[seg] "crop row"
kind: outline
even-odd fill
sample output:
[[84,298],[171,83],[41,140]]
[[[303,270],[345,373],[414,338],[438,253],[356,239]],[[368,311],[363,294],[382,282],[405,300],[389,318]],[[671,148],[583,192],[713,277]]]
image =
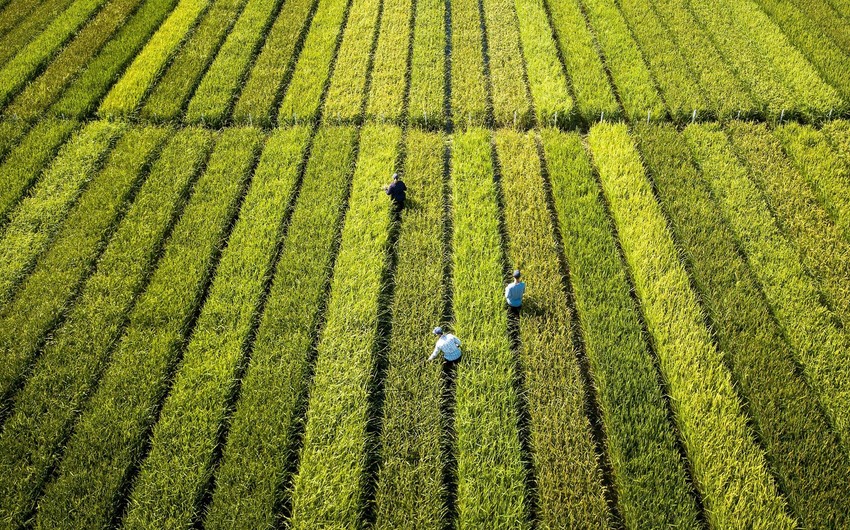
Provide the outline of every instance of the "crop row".
[[482,25],[477,0],[452,0],[450,4],[451,12],[451,54],[450,58],[451,76],[451,111],[453,121],[456,127],[483,125],[487,119],[488,104],[484,73]]
[[500,127],[513,126],[525,129],[533,124],[534,117],[525,80],[525,69],[521,50],[518,24],[514,2],[510,0],[482,0],[483,17],[486,30],[490,97],[491,99],[494,125]]
[[645,343],[637,310],[631,297],[628,276],[621,261],[602,198],[580,136],[547,129],[542,134],[548,170],[576,304],[584,347],[597,395],[620,513],[627,527],[659,527],[667,525],[686,528],[695,526],[697,510],[686,475],[685,464],[678,450],[654,363]]
[[370,119],[399,121],[405,111],[405,96],[408,78],[408,68],[414,17],[414,0],[383,0],[380,28],[374,54],[369,97],[366,109],[366,116]]
[[446,50],[447,46],[446,19],[446,2],[442,0],[416,0],[413,34],[408,110],[410,123],[424,127],[441,127],[445,121],[446,80]]
[[[0,441],[2,449],[0,489],[3,493],[0,507],[4,520],[20,522],[32,508],[37,494],[57,456],[59,445],[66,436],[72,421],[96,381],[136,294],[144,283],[145,273],[154,259],[170,221],[180,204],[179,197],[183,194],[204,150],[204,142],[186,143],[186,139],[198,139],[199,133],[187,129],[168,146],[98,262],[96,273],[88,279],[79,299],[70,310],[64,322],[44,349],[27,384],[17,398],[14,414],[6,421]],[[16,350],[18,357],[31,356],[32,352]]]
[[4,65],[26,46],[49,25],[58,18],[72,4],[73,0],[45,0],[27,10],[27,6],[10,5],[11,10],[19,9],[25,14],[18,23],[0,38],[0,65]]
[[696,287],[713,325],[715,336],[742,394],[747,400],[749,413],[773,469],[793,511],[807,527],[843,527],[850,509],[848,502],[848,483],[840,478],[848,464],[840,443],[818,403],[818,397],[800,374],[792,350],[783,337],[783,331],[772,317],[756,279],[735,246],[735,238],[694,166],[685,140],[671,127],[650,127],[640,129],[638,136],[640,147],[664,209],[670,217],[674,234],[682,248]]
[[15,2],[10,5],[10,0],[3,0],[0,4],[0,32],[0,36],[4,35],[13,28],[40,3],[39,0],[20,0]]
[[[850,49],[850,29],[847,25],[848,17],[842,15],[838,8],[840,3],[847,0],[837,0],[832,3],[828,0],[805,1],[799,0],[793,0],[794,5],[801,10],[829,36],[836,45],[845,50]],[[850,3],[845,5],[850,8]]]
[[20,120],[7,118],[0,118],[0,162],[4,159],[9,150],[16,146],[20,139],[29,129],[28,124]]

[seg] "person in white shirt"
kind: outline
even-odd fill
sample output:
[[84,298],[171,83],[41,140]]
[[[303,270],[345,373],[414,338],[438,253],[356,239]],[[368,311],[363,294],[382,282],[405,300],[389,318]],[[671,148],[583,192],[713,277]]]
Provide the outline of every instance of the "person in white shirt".
[[431,361],[435,359],[442,353],[444,360],[448,363],[455,363],[460,360],[462,353],[460,349],[461,341],[456,337],[450,333],[444,333],[441,327],[437,327],[432,331],[438,338],[434,349],[427,361]]
[[513,281],[506,286],[504,294],[507,303],[512,312],[517,314],[522,305],[522,301],[526,288],[525,282],[520,280],[521,274],[519,270],[514,270],[513,275]]

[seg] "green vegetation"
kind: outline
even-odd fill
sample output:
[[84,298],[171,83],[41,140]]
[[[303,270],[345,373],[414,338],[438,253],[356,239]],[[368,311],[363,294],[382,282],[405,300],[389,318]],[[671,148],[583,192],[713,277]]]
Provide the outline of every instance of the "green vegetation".
[[642,302],[648,330],[652,334],[661,370],[666,381],[683,444],[688,454],[697,486],[702,495],[709,524],[718,527],[749,527],[795,528],[797,523],[786,514],[784,501],[767,469],[764,455],[749,431],[747,420],[729,375],[703,321],[702,314],[659,207],[653,196],[638,155],[624,125],[597,125],[591,130],[588,138],[606,197],[609,202],[625,257],[631,269],[636,291]]
[[521,48],[518,23],[513,0],[481,0],[487,36],[490,93],[494,123],[497,127],[518,127],[524,129],[528,128],[534,123],[534,117],[525,80],[525,70]]
[[847,25],[847,18],[843,17],[836,7],[842,0],[836,0],[836,6],[831,5],[829,0],[811,0],[807,1],[797,0],[793,0],[794,5],[801,10],[829,36],[836,45],[845,50],[850,49],[850,29]]
[[23,135],[27,132],[29,128],[28,124],[18,119],[0,118],[0,160],[1,162],[11,148],[15,147]]
[[455,127],[459,128],[483,125],[487,118],[487,91],[485,83],[481,23],[477,0],[452,0],[450,4],[451,8],[451,58],[450,62],[451,72],[451,110]]
[[405,95],[412,25],[414,20],[412,0],[383,0],[381,22],[371,75],[371,85],[368,103],[366,109],[366,117],[370,119],[399,121],[405,112]]
[[408,110],[408,115],[411,123],[426,128],[443,126],[445,118],[444,113],[446,73],[446,44],[447,37],[445,29],[446,5],[445,0],[416,0],[414,23]]
[[[0,38],[0,65],[4,65],[41,33],[45,28],[56,20],[71,5],[73,0],[44,0],[35,6],[31,6],[31,10],[27,11],[27,7],[22,6],[21,11],[23,16],[18,23]],[[11,8],[18,8],[14,4]]]

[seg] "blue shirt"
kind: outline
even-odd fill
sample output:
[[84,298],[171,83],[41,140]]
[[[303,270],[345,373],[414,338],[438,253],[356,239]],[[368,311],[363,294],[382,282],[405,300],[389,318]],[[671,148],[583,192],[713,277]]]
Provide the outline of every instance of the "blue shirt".
[[521,307],[522,303],[522,298],[525,291],[525,282],[516,282],[508,285],[505,289],[505,298],[508,304],[512,307]]

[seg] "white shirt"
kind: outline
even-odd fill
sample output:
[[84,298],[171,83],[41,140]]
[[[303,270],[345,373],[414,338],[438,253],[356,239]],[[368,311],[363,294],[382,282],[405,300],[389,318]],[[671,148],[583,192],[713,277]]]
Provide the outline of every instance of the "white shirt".
[[460,358],[461,354],[460,346],[462,342],[456,337],[449,333],[445,333],[438,338],[433,352],[428,359],[429,361],[435,359],[441,351],[446,361],[454,361]]

